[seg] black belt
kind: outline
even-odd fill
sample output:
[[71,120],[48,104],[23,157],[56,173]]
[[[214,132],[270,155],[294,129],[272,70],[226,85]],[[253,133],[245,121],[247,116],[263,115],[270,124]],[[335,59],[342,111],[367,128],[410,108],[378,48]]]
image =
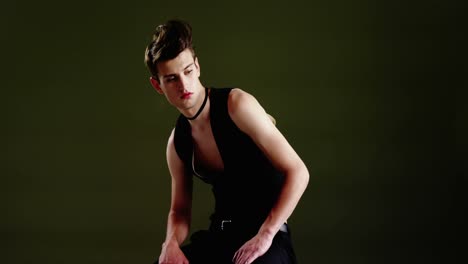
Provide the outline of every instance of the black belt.
[[[210,230],[215,231],[223,232],[232,231],[240,231],[246,227],[245,223],[236,222],[236,221],[229,219],[227,219],[223,220],[211,221]],[[285,223],[283,224],[282,224],[279,230],[283,232],[288,233],[288,227],[286,223]]]

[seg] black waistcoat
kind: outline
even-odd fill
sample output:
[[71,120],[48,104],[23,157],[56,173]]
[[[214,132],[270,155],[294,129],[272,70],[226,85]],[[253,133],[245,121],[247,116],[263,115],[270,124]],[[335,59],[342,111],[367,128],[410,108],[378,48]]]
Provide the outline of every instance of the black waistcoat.
[[[212,218],[233,219],[238,219],[244,222],[248,221],[255,225],[260,225],[268,214],[277,199],[285,177],[275,168],[249,136],[242,132],[235,124],[229,116],[227,102],[231,88],[210,89],[210,121],[213,134],[224,164],[224,172],[208,182],[213,185],[212,189],[215,197],[215,211]],[[175,131],[175,147],[177,153],[186,166],[186,170],[193,174],[192,164],[193,146],[190,123],[184,116],[180,115],[177,121]]]

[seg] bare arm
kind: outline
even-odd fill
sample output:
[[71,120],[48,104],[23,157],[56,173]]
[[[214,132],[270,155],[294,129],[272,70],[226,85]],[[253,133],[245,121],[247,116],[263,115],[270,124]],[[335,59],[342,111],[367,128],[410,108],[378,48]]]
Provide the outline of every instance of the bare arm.
[[[236,125],[245,133],[251,137],[256,144],[264,153],[276,168],[282,172],[285,176],[285,181],[277,201],[264,222],[255,238],[248,242],[237,252],[235,257],[236,263],[249,263],[266,252],[273,238],[281,226],[290,216],[295,208],[307,185],[309,180],[309,174],[306,166],[285,138],[270,120],[269,116],[253,96],[239,89],[235,89],[231,92],[228,103],[229,113]],[[257,249],[263,246],[263,250]]]
[[192,184],[192,177],[187,177],[183,163],[180,159],[175,150],[174,141],[174,129],[169,138],[166,153],[168,165],[172,180],[171,189],[171,204],[168,217],[166,238],[163,244],[163,248],[159,259],[160,263],[188,263],[188,262],[180,249],[180,245],[186,238],[188,234],[190,226],[191,216]]

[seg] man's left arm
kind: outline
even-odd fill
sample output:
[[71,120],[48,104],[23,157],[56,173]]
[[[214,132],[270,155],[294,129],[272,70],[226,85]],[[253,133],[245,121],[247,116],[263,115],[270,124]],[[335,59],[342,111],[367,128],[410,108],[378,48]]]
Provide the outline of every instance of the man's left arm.
[[283,224],[290,216],[298,203],[309,181],[309,173],[304,163],[285,138],[272,122],[268,115],[255,98],[251,95],[239,89],[233,89],[230,94],[228,102],[229,114],[236,125],[245,133],[250,136],[255,143],[263,152],[277,169],[285,175],[285,181],[277,201],[264,222],[256,236],[243,245],[236,253],[233,260],[237,264],[248,264],[252,262],[257,258],[265,253],[271,245],[273,238]]

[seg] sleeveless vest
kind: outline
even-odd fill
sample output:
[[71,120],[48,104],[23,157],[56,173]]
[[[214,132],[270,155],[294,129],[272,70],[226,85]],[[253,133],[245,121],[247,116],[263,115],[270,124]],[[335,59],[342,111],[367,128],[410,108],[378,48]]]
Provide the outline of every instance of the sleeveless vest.
[[[229,94],[232,88],[211,89],[210,98],[210,123],[215,140],[224,164],[224,172],[211,179],[201,179],[212,185],[212,189],[215,199],[215,211],[211,218],[238,219],[244,222],[247,221],[258,227],[262,224],[278,197],[285,177],[276,169],[248,135],[241,131],[235,124],[229,116],[227,103]],[[192,160],[193,150],[190,122],[181,114],[176,122],[174,143],[177,154],[183,162],[191,178],[193,174]]]

